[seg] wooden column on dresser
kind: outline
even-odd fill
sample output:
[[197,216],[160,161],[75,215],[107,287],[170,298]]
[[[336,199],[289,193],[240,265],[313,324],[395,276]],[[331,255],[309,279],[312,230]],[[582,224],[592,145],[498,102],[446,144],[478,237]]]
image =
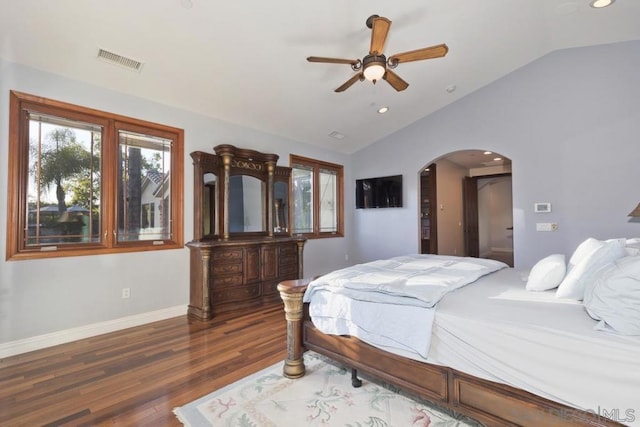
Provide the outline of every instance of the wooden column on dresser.
[[276,165],[278,158],[276,154],[262,153],[254,150],[237,148],[231,145],[219,145],[214,148],[215,153],[195,152],[190,154],[194,162],[194,240],[186,244],[190,251],[190,297],[188,313],[189,317],[200,320],[208,320],[218,313],[240,309],[249,309],[267,301],[278,299],[277,285],[282,281],[300,279],[303,274],[303,250],[306,238],[291,235],[289,221],[292,215],[290,199],[291,177],[291,168]]

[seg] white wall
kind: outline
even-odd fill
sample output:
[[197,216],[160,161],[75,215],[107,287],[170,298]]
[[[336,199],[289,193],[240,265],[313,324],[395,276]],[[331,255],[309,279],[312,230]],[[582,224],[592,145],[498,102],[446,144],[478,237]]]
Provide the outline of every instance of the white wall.
[[[184,225],[185,243],[193,238],[193,168],[189,153],[196,150],[211,151],[215,145],[226,143],[280,155],[279,165],[288,166],[290,153],[344,165],[346,182],[352,181],[348,156],[217,120],[183,110],[99,88],[0,60],[0,200],[0,211],[3,215],[0,224],[0,253],[4,254],[0,266],[0,340],[1,344],[169,308],[182,306],[186,314],[189,291],[189,258],[187,249],[23,261],[4,261],[6,238],[7,181],[8,157],[9,90],[14,90],[185,129]],[[345,238],[310,240],[305,247],[305,275],[316,275],[345,265],[349,246]],[[131,290],[131,299],[121,299],[121,289],[127,287]],[[344,197],[349,206],[353,206],[353,195],[349,193]],[[352,217],[347,215],[345,227],[350,232]],[[239,88],[237,96],[244,96]]]
[[[426,164],[450,152],[467,149],[480,149],[498,152],[513,161],[514,248],[516,268],[528,268],[545,255],[552,253],[571,253],[578,243],[589,236],[600,238],[640,235],[640,224],[631,222],[626,216],[640,200],[640,169],[637,164],[640,158],[640,40],[603,46],[570,49],[554,52],[451,104],[447,107],[352,155],[353,173],[355,177],[403,173],[404,177],[406,207],[400,210],[381,210],[355,216],[354,229],[358,239],[354,246],[358,259],[365,261],[380,257],[418,251],[418,171]],[[535,222],[558,222],[558,232],[535,232]],[[552,202],[553,212],[545,214],[534,214],[534,202]]]

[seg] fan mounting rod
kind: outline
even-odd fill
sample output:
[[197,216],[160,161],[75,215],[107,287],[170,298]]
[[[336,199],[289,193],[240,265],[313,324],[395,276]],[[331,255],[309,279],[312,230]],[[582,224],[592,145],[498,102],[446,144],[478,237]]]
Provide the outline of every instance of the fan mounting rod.
[[375,14],[374,14],[367,18],[366,22],[366,26],[370,29],[372,29],[373,25],[373,23],[374,19],[379,17],[379,15]]

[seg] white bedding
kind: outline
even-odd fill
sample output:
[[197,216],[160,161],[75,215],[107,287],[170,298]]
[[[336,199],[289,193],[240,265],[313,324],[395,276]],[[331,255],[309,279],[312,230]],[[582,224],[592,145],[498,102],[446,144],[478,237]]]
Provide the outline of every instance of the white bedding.
[[309,302],[315,292],[326,290],[348,296],[353,299],[374,302],[383,302],[389,304],[410,305],[432,307],[447,293],[466,285],[487,274],[508,267],[504,263],[494,260],[466,257],[418,254],[414,254],[360,264],[338,270],[315,279],[309,285],[304,297],[304,302]]
[[590,318],[580,302],[555,298],[555,291],[539,292],[526,291],[519,271],[506,269],[481,279],[473,285],[451,294],[441,301],[436,312],[428,361],[445,365],[478,377],[511,385],[575,408],[592,411],[627,425],[640,426],[640,337],[618,335],[596,330],[597,321]]
[[427,357],[431,338],[431,331],[435,310],[434,305],[447,293],[473,282],[482,276],[506,267],[504,263],[492,260],[473,258],[427,255],[408,255],[358,265],[335,271],[311,282],[304,296],[305,303],[313,300],[309,312],[316,328],[326,334],[354,336],[370,344]]
[[364,301],[354,300],[344,295],[338,294],[332,294],[328,291],[320,291],[314,294],[314,303],[309,306],[309,313],[316,328],[325,334],[354,336],[372,345],[404,355],[427,357],[431,339],[431,331],[436,309],[409,305],[386,304]]
[[[555,291],[539,292],[526,291],[522,274],[515,269],[503,269],[445,295],[435,308],[396,306],[388,317],[376,308],[378,303],[354,300],[344,295],[335,300],[335,309],[351,319],[332,323],[336,333],[358,336],[364,341],[399,355],[450,367],[481,378],[510,385],[575,408],[593,411],[627,425],[640,426],[640,337],[616,335],[594,329],[597,322],[588,316],[581,302],[556,298]],[[379,330],[363,329],[355,324],[363,316],[374,318]]]

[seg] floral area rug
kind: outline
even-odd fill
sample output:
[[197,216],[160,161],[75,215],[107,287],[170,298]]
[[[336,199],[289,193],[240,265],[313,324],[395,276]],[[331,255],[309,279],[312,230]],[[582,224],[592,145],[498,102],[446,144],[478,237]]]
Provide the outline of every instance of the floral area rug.
[[306,352],[305,357],[306,375],[293,381],[282,376],[282,362],[275,365],[174,410],[177,417],[186,426],[282,427],[319,426],[372,427],[482,426],[477,422],[408,395],[395,388],[368,380],[366,376],[362,376],[363,384],[359,389],[351,386],[351,371],[313,352]]

